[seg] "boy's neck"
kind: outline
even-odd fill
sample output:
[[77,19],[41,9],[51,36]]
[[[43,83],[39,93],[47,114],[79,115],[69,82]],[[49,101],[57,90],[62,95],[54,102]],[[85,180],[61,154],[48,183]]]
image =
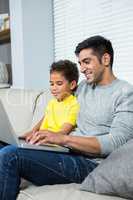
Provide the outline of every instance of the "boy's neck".
[[63,98],[59,100],[59,99],[56,100],[59,102],[64,101],[65,100],[73,94],[71,93],[69,94],[68,94]]

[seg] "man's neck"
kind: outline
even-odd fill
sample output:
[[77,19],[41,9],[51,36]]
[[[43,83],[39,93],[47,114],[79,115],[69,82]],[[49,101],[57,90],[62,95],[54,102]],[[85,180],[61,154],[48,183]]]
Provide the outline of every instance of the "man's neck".
[[102,78],[102,80],[95,84],[98,85],[107,85],[113,82],[116,78],[112,71],[111,70],[107,70],[104,74]]

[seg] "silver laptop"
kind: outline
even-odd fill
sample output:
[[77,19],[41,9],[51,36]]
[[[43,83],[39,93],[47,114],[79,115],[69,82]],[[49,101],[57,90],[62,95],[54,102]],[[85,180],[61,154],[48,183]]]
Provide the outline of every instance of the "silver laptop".
[[19,147],[30,149],[43,150],[47,151],[64,152],[69,152],[69,148],[57,145],[48,144],[44,145],[33,145],[28,143],[23,139],[18,138],[18,137],[13,128],[11,124],[7,114],[1,101],[0,102],[0,141],[5,142],[5,143],[15,145]]

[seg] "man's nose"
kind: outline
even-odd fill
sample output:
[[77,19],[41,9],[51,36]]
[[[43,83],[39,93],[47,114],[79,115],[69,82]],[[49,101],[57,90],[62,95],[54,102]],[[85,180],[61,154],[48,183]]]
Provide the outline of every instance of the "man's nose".
[[86,65],[85,64],[81,64],[80,67],[81,74],[82,73],[84,73],[86,69]]

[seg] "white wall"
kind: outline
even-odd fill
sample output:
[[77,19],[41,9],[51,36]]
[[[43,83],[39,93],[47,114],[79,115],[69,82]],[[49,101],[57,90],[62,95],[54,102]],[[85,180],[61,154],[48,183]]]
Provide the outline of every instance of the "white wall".
[[23,3],[23,25],[24,25],[23,29],[25,30],[23,34],[24,46],[24,65],[26,69],[25,78],[25,87],[41,88],[48,87],[49,82],[48,78],[49,74],[49,66],[53,60],[53,38],[52,7],[52,0],[39,0],[35,1],[31,0],[24,0]]
[[52,0],[39,0],[35,1],[31,0],[10,0],[11,27],[12,60],[13,78],[13,87],[20,88],[36,89],[40,89],[47,88],[49,84],[49,66],[53,61],[54,58],[53,53],[53,29],[52,6]]
[[10,23],[11,41],[11,46],[12,64],[12,80],[13,84],[12,87],[17,88],[24,88],[24,64],[23,47],[23,30],[22,13],[22,4],[21,0],[10,0]]

